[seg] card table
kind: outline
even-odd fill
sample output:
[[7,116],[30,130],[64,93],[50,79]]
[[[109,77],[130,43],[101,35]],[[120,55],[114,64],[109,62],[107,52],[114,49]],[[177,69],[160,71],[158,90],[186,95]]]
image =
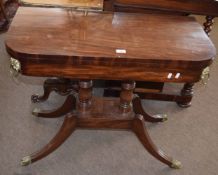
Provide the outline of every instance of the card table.
[[[62,106],[56,110],[50,111],[34,110],[33,113],[36,117],[51,118],[59,117],[65,115],[65,119],[60,129],[54,138],[44,147],[39,151],[27,156],[22,159],[22,165],[27,165],[37,161],[43,158],[52,152],[57,148],[78,128],[107,129],[125,129],[133,131],[139,139],[147,151],[160,161],[172,168],[180,168],[182,163],[168,156],[155,146],[150,137],[144,124],[146,122],[153,122],[153,123],[166,121],[166,116],[162,115],[151,116],[144,110],[140,99],[138,95],[133,92],[136,86],[135,81],[140,81],[190,83],[196,82],[200,80],[202,71],[211,64],[216,53],[215,47],[202,28],[193,17],[148,14],[97,12],[70,11],[66,9],[52,8],[44,8],[20,7],[9,29],[5,43],[7,51],[12,58],[12,67],[17,71],[26,76],[53,77],[60,77],[74,80],[76,83],[70,84],[71,90],[69,94],[65,85],[60,83],[60,88],[63,93],[68,93],[66,100]],[[93,97],[92,90],[94,86],[92,80],[118,80],[122,81],[120,98],[107,98]]]

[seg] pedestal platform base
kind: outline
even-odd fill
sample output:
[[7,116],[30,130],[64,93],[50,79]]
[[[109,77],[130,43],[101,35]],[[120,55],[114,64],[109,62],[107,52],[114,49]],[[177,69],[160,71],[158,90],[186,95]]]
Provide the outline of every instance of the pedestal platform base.
[[[133,107],[130,112],[126,113],[122,113],[119,106],[120,102],[119,98],[93,98],[89,106],[85,107],[87,109],[81,108],[74,95],[69,95],[66,101],[62,107],[65,105],[72,105],[72,109],[70,113],[67,107],[67,109],[65,119],[60,129],[54,138],[45,146],[39,151],[28,156],[25,156],[21,161],[21,165],[28,165],[41,159],[45,157],[56,149],[72,134],[75,129],[85,128],[86,129],[119,129],[129,130],[135,133],[147,151],[160,161],[172,168],[180,168],[182,164],[178,161],[173,159],[165,154],[155,146],[150,137],[148,133],[145,125],[145,121],[149,119],[150,120],[153,118],[152,122],[157,121],[155,122],[165,121],[165,119],[158,118],[157,120],[143,111],[140,99],[136,96],[134,96],[133,101]],[[41,112],[39,113],[33,113],[38,117],[51,118],[52,112],[50,113]],[[57,115],[54,116],[57,117]]]

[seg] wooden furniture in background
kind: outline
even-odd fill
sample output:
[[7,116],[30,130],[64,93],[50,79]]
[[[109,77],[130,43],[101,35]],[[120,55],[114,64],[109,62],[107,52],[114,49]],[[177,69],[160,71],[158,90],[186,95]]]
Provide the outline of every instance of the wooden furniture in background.
[[206,17],[206,22],[204,23],[205,31],[209,36],[213,22],[213,18],[217,16],[218,16],[218,1],[216,0],[194,0],[196,1],[190,0],[185,1],[183,0],[174,0],[176,1],[162,0],[155,1],[147,0],[109,0],[107,1],[113,4],[111,9],[115,11],[130,12],[143,13],[141,12],[148,13],[161,13],[186,15],[192,14],[199,15],[205,15]]
[[[175,1],[173,7],[168,1],[164,0],[154,2],[150,1],[122,1],[104,0],[104,10],[107,11],[135,12],[140,13],[158,13],[162,14],[183,15],[188,15],[189,13],[196,14],[205,14],[210,15],[216,13],[216,10],[212,10],[212,12],[208,13],[211,8],[216,9],[218,4],[212,0],[207,1],[207,5],[203,1],[203,5],[199,5],[199,1],[191,1],[185,2],[181,0]],[[136,82],[140,88],[139,92],[137,88],[135,91],[139,93],[141,98],[156,100],[173,101],[177,102],[179,106],[184,107],[189,107],[191,104],[191,100],[193,96],[193,88],[190,88],[195,84],[185,84],[180,94],[172,94],[172,89],[164,88],[165,93],[160,93],[163,89],[165,83],[155,82]],[[74,1],[64,0],[58,0],[54,1],[48,0],[44,1],[28,0],[23,0],[19,2],[23,6],[55,7],[60,7],[64,8],[90,10],[103,10],[103,0],[99,0],[91,1],[93,0],[82,1],[78,0]],[[119,96],[120,90],[116,86],[117,82],[111,81],[106,81],[104,87],[111,87],[104,90],[104,96]],[[44,83],[44,89],[50,89],[50,92],[44,92],[44,95],[49,94],[54,89],[58,89],[55,87],[60,80],[55,81],[54,79],[50,81],[49,80]],[[205,32],[209,35],[209,33],[211,30],[213,22],[213,16],[207,16],[204,25]],[[32,97],[32,101],[35,102],[40,101],[38,100],[44,96],[34,95]],[[8,23],[7,27],[2,29],[5,31],[8,26]],[[69,82],[69,79],[65,81],[65,82]],[[49,85],[48,82],[53,82]],[[187,90],[186,87],[190,87]],[[102,88],[102,82],[101,85]]]
[[143,9],[148,9],[164,11],[178,12],[194,14],[203,15],[208,16],[206,15],[214,16],[218,16],[218,4],[217,0],[175,0],[171,1],[167,0],[158,0],[154,1],[148,0],[113,0],[114,5],[115,9],[118,8],[133,8],[138,9],[136,8]]
[[15,14],[16,11],[18,7],[18,4],[16,0],[0,0],[0,33],[3,32],[7,31],[8,28],[11,21],[11,20]]
[[[214,16],[217,16],[218,10],[218,6],[216,1],[212,0],[201,1],[197,0],[193,1],[189,0],[189,1],[178,0],[173,2],[168,0],[150,1],[149,0],[145,1],[137,0],[138,1],[126,0],[104,0],[104,11],[132,12],[137,13],[153,13],[160,14],[181,15],[186,16],[190,14],[197,14],[206,15],[206,21],[204,24],[204,28],[205,32],[209,35],[213,22]],[[138,88],[134,91],[138,93],[141,98],[146,99],[156,100],[171,101],[175,101],[181,107],[190,107],[193,94],[193,89],[194,83],[185,83],[184,88],[182,89],[180,94],[176,93],[172,93],[174,89],[170,89],[165,87],[163,92],[164,83],[158,82],[137,82]],[[94,7],[97,7],[97,4],[103,4],[103,0],[101,2],[93,1],[88,0],[84,2],[85,1],[52,1],[48,0],[43,2],[32,0],[23,0],[22,4],[27,5],[35,6],[66,7],[77,7],[77,9],[84,9],[84,3],[89,5],[95,3]],[[120,88],[116,85],[122,83],[120,82],[106,80],[104,87],[101,82],[99,86],[104,88],[104,96],[111,97],[115,97],[119,96],[120,92]],[[48,94],[52,91],[55,90],[59,80],[54,80],[49,81],[49,80],[44,83],[44,89],[50,89],[50,91],[45,91],[43,96],[35,95],[32,96],[32,101],[37,102],[46,95],[48,98]],[[89,10],[93,10],[98,8],[86,8]],[[69,79],[64,82],[70,82]],[[70,87],[70,84],[65,86]],[[53,83],[47,83],[51,81]]]
[[[209,35],[211,31],[214,17],[218,16],[218,2],[215,0],[194,0],[196,1],[190,0],[186,1],[182,0],[168,1],[170,0],[160,0],[156,1],[146,0],[106,0],[105,3],[105,10],[121,12],[145,13],[167,14],[174,15],[181,15],[186,16],[190,14],[206,15],[206,21],[204,24],[204,28],[205,32]],[[191,105],[191,101],[193,96],[193,89],[194,83],[185,83],[183,88],[180,94],[175,93],[175,94],[172,93],[172,89],[166,89],[165,87],[165,92],[159,93],[146,91],[144,92],[139,92],[140,97],[144,99],[158,100],[169,101],[175,101],[181,107],[188,107]],[[107,96],[117,96],[120,91],[116,88],[112,88],[106,89],[104,95]],[[115,85],[112,81],[112,83],[109,82],[110,86],[114,87]],[[144,83],[144,87],[150,83]],[[162,86],[163,88],[163,83]]]
[[100,10],[100,11],[103,10],[103,4],[104,0],[20,0],[20,4],[23,6],[46,7],[55,7],[68,8],[80,10]]
[[[172,168],[180,168],[181,164],[176,160],[166,155],[156,147],[149,136],[146,128],[143,122],[162,122],[167,119],[163,116],[151,116],[144,111],[139,96],[134,94],[134,90],[137,86],[136,81],[168,82],[187,83],[191,84],[200,80],[202,71],[206,67],[211,64],[215,55],[215,49],[212,43],[201,27],[193,17],[175,16],[169,16],[153,14],[142,14],[99,12],[84,12],[70,11],[61,9],[33,8],[23,7],[19,9],[9,30],[6,41],[6,48],[8,53],[14,58],[13,63],[14,68],[23,74],[29,76],[45,76],[60,77],[69,79],[78,80],[78,86],[70,86],[71,90],[63,106],[51,112],[47,111],[35,110],[32,113],[38,117],[53,118],[66,115],[64,122],[56,136],[41,150],[22,159],[22,165],[27,165],[43,158],[59,147],[72,133],[76,128],[109,129],[127,129],[133,131],[147,150],[151,154],[160,161]],[[92,97],[93,79],[114,80],[118,80],[122,81],[120,98],[102,98]],[[60,87],[61,91],[69,93],[66,89]]]
[[0,31],[4,31],[6,29],[9,22],[9,20],[5,10],[5,1],[1,0],[0,0],[0,16],[1,14],[0,19]]

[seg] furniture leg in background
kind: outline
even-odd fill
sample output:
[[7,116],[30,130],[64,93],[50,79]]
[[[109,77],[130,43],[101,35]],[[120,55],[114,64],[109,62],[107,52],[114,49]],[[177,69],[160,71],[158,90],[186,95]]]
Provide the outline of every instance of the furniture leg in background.
[[14,16],[18,7],[18,3],[17,0],[5,0],[7,1],[0,0],[0,32],[4,32],[7,31],[8,28],[12,19]]
[[54,79],[49,79],[45,80],[43,87],[44,91],[43,95],[41,95],[35,94],[31,96],[31,99],[33,103],[42,102],[48,99],[49,96],[52,91],[54,91],[59,94],[63,96],[65,96],[72,92],[73,91],[77,91],[78,89],[78,84],[77,86],[76,81],[71,81],[70,79],[62,78],[52,78]]

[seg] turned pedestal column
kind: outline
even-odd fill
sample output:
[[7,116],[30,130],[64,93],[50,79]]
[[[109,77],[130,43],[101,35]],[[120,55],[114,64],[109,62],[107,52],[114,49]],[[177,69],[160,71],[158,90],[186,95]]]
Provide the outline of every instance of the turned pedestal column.
[[127,81],[123,82],[121,86],[122,86],[122,89],[120,95],[120,109],[122,113],[127,113],[131,111],[132,107],[133,92],[135,88],[135,81]]
[[85,111],[89,109],[91,105],[92,93],[93,85],[93,81],[91,80],[82,80],[80,81],[79,82],[79,100],[78,107],[79,105],[79,110]]

